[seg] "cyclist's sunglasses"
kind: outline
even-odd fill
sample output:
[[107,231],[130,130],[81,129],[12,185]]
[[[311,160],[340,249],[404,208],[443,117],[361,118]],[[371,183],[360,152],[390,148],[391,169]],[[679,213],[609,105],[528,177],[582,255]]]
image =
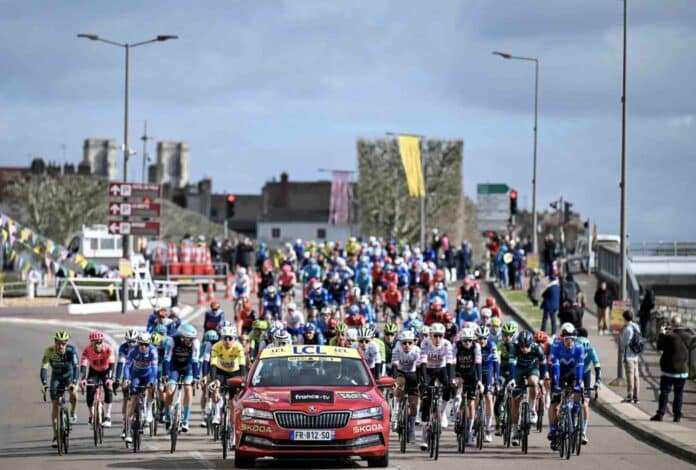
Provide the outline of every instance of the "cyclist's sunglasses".
[[67,340],[66,342],[62,341],[55,340],[54,342],[56,346],[64,346],[68,344]]
[[367,344],[371,342],[371,340],[369,339],[362,339],[358,341],[362,344]]
[[473,339],[461,339],[462,343],[469,344],[473,343]]
[[435,338],[442,338],[445,336],[442,334],[433,334],[431,335]]
[[402,345],[409,345],[407,346],[413,345],[413,342],[411,341],[407,341],[409,342],[401,342]]
[[96,345],[100,345],[104,342],[101,340],[96,340],[91,342],[93,343],[91,344]]
[[138,342],[138,346],[149,346],[149,343],[143,342]]
[[233,341],[234,339],[234,337],[232,336],[223,336],[223,340],[226,341]]

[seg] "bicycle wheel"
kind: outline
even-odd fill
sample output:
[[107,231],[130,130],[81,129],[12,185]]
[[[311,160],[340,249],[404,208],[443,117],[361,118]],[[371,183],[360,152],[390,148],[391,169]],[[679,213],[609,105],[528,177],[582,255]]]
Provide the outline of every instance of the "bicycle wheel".
[[537,392],[536,408],[537,414],[537,421],[536,428],[538,432],[543,432],[543,420],[545,407],[544,404],[544,398],[542,392]]
[[583,406],[581,405],[578,411],[575,424],[574,436],[575,446],[575,453],[579,456],[581,452],[582,442],[582,437],[584,428],[585,418],[585,411]]
[[439,454],[439,446],[441,431],[441,425],[439,419],[434,422],[434,427],[431,431],[433,435],[433,449],[434,457],[433,455],[434,460],[438,460]]
[[176,445],[178,437],[179,427],[179,406],[178,402],[174,407],[172,411],[171,417],[170,432],[170,439],[171,443],[170,448],[170,453],[174,453],[176,449]]
[[62,432],[63,425],[62,424],[62,410],[59,410],[59,415],[55,420],[53,425],[55,429],[56,442],[57,446],[57,450],[59,455],[63,455],[64,451],[63,447]]
[[97,447],[99,442],[98,421],[98,413],[97,409],[98,407],[95,402],[92,406],[90,411],[92,419],[91,418],[92,423],[93,437],[94,446]]
[[103,444],[104,428],[103,424],[104,422],[104,405],[102,401],[100,401],[97,409],[98,415],[98,424],[99,444]]
[[227,410],[228,406],[226,403],[221,410],[221,439],[223,459],[227,459],[228,447],[228,442],[229,426]]
[[484,430],[485,425],[484,420],[483,401],[481,400],[477,409],[477,414],[476,412],[477,418],[476,425],[477,439],[476,443],[479,450],[481,450],[483,446]]
[[152,403],[152,415],[153,419],[152,430],[152,435],[157,436],[160,417],[159,399],[155,396]]
[[62,417],[62,429],[61,438],[63,445],[63,452],[67,455],[69,448],[69,425],[70,427],[69,414],[67,409],[63,408]]
[[570,419],[570,415],[567,411],[565,415],[564,426],[564,431],[563,435],[565,452],[565,456],[566,460],[569,460],[572,452],[573,452],[572,447],[573,443],[572,434],[572,428]]
[[131,423],[131,435],[133,440],[132,444],[133,452],[135,453],[138,451],[140,442],[141,416],[141,405],[139,402]]
[[399,412],[400,449],[401,454],[406,452],[408,434],[408,414],[406,406],[401,406]]
[[470,420],[467,416],[466,418],[466,414],[463,410],[462,415],[463,426],[461,436],[461,453],[465,453],[469,440]]
[[521,404],[520,411],[520,415],[521,419],[520,426],[521,449],[524,454],[527,454],[528,450],[528,439],[530,427],[529,418],[529,404],[526,400]]

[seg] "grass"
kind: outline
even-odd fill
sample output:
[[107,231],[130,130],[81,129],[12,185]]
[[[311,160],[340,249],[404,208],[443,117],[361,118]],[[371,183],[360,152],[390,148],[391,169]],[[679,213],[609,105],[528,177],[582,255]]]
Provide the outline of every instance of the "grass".
[[542,312],[538,306],[535,307],[528,298],[526,291],[520,290],[514,290],[500,289],[501,293],[514,308],[536,329],[537,329],[541,326]]

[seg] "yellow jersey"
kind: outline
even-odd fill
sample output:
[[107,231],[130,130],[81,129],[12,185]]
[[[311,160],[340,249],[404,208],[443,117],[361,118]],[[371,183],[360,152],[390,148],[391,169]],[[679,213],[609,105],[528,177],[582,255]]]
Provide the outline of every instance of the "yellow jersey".
[[241,365],[246,365],[245,355],[242,345],[235,341],[230,348],[226,348],[223,341],[219,341],[213,345],[211,352],[211,360],[210,364],[227,373],[237,372],[240,368]]

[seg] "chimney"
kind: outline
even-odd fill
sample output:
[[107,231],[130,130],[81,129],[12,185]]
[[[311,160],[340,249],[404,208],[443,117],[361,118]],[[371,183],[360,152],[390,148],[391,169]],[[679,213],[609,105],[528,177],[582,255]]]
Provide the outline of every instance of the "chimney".
[[288,175],[286,172],[282,172],[280,178],[280,188],[279,207],[284,208],[289,208],[289,194]]

